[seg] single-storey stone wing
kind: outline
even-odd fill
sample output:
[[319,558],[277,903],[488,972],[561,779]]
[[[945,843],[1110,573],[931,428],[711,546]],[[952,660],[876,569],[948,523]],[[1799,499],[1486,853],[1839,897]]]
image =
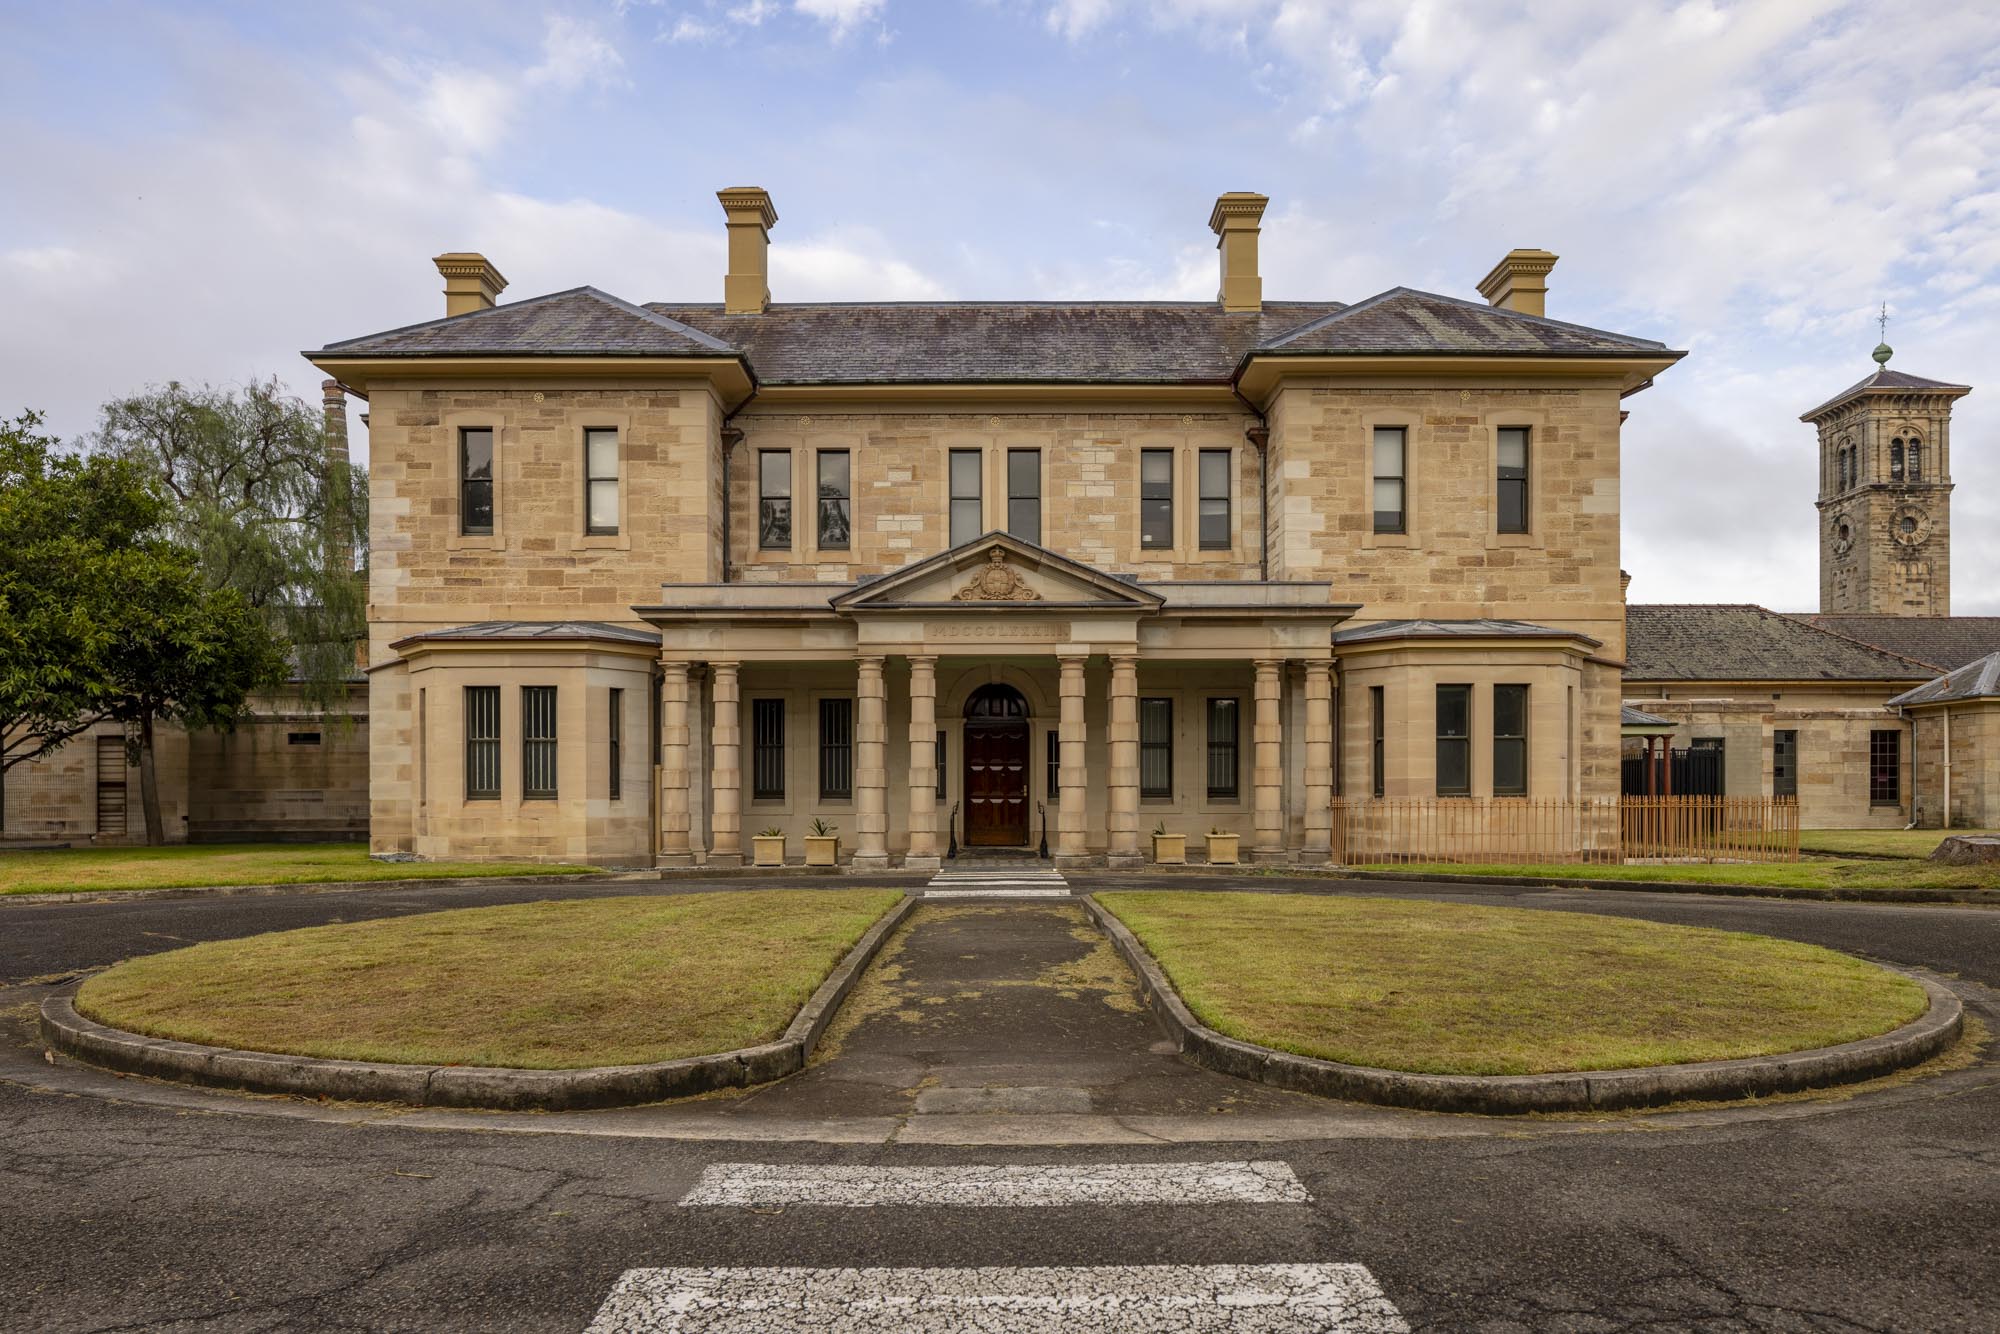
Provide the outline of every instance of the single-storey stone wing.
[[505,280],[483,256],[443,255],[447,318],[332,344],[306,355],[370,407],[373,510],[369,671],[374,851],[428,857],[530,857],[632,864],[734,863],[753,832],[834,824],[857,865],[931,865],[949,847],[1051,846],[1060,859],[1138,860],[1144,830],[1235,831],[1256,859],[1326,860],[1334,796],[1614,797],[1618,791],[1624,609],[1619,574],[1619,438],[1625,400],[1682,356],[1660,344],[1545,318],[1548,252],[1514,250],[1479,285],[1488,305],[1400,287],[1355,303],[1264,300],[1256,255],[1263,196],[1223,194],[1210,217],[1221,258],[1215,302],[772,303],[766,282],[770,197],[746,187],[722,191],[731,254],[722,303],[632,302],[587,287],[496,305]]

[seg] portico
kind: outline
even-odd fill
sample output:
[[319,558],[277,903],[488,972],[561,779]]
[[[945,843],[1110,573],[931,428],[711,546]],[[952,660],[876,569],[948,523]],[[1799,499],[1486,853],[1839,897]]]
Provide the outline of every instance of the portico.
[[742,860],[746,824],[784,831],[794,848],[815,817],[838,827],[854,867],[934,867],[950,846],[1048,848],[1059,864],[1143,862],[1145,830],[1239,832],[1254,861],[1328,859],[1334,735],[1332,629],[1355,609],[1334,603],[1324,582],[1141,582],[1116,577],[998,532],[863,584],[666,585],[660,605],[637,610],[663,634],[659,860],[665,865],[732,864]]

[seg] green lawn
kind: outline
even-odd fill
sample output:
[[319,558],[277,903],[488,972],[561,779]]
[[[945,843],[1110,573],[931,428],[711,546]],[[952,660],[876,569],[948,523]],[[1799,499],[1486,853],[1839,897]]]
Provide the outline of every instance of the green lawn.
[[366,844],[346,842],[317,844],[211,844],[67,849],[0,853],[0,895],[340,881],[572,874],[594,871],[588,866],[476,862],[385,862],[369,860]]
[[2000,889],[2000,877],[1991,868],[1942,866],[1916,860],[1844,859],[1812,859],[1793,863],[1760,864],[1722,863],[1596,865],[1563,863],[1537,864],[1474,864],[1442,863],[1359,866],[1355,869],[1437,874],[1456,874],[1543,878],[1731,885],[1836,891],[1857,888],[1890,889]]
[[1996,831],[1919,829],[1833,829],[1800,831],[1801,852],[1820,854],[1925,859],[1948,834],[1991,834]]
[[903,896],[888,890],[808,890],[623,898],[468,909],[297,930],[211,943],[129,960],[87,981],[77,999],[82,1014],[113,1027],[197,1043],[334,1058],[428,1064],[552,1068],[652,1062],[727,1050],[773,1040],[867,928]]
[[1227,1036],[1322,1059],[1425,1073],[1512,1074],[1619,1068],[1743,1057],[1834,1044],[1880,1033],[1916,1018],[1927,1006],[1921,987],[1870,963],[1817,947],[1752,935],[1567,913],[1365,898],[1124,890],[1097,895],[1154,955],[1196,1016]]

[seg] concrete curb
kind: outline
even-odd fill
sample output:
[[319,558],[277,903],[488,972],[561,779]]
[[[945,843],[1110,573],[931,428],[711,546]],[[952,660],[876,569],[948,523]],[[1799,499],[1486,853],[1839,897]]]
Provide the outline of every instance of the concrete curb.
[[1949,1047],[1962,1034],[1963,1010],[1957,995],[1931,978],[1892,968],[1925,988],[1930,1007],[1917,1020],[1882,1035],[1832,1047],[1757,1058],[1591,1072],[1517,1076],[1460,1076],[1420,1074],[1357,1066],[1296,1055],[1229,1038],[1201,1023],[1186,1006],[1156,961],[1123,923],[1089,896],[1084,897],[1087,909],[1137,975],[1150,1007],[1193,1064],[1238,1078],[1332,1098],[1432,1111],[1503,1115],[1536,1112],[1610,1111],[1685,1102],[1734,1100],[1864,1081],[1921,1063]]
[[[7,905],[90,904],[213,897],[306,895],[369,890],[453,889],[486,887],[551,888],[579,884],[673,884],[677,881],[771,878],[779,868],[706,868],[696,867],[538,875],[479,876],[278,883],[274,884],[172,887],[155,889],[30,892],[0,895],[0,909]],[[857,876],[844,867],[832,868],[785,867],[780,874],[786,877],[836,878]],[[927,879],[929,873],[909,873],[893,869],[863,877],[871,882]]]
[[1825,902],[1849,902],[1895,904],[1955,904],[2000,906],[2000,893],[1981,889],[1898,889],[1859,887],[1826,889],[1712,883],[1517,876],[1489,876],[1449,873],[1337,870],[1331,878],[1366,881],[1518,886],[1532,888],[1586,888],[1598,890],[1771,898]]
[[396,1102],[422,1106],[509,1111],[566,1111],[642,1104],[775,1080],[802,1068],[832,1017],[886,939],[918,902],[908,895],[871,927],[807,1000],[777,1041],[745,1049],[651,1064],[558,1070],[406,1065],[336,1060],[228,1049],[143,1036],[99,1024],[80,1015],[74,1006],[75,985],[43,1001],[39,1030],[50,1047],[85,1063],[125,1073],[243,1091],[369,1102]]

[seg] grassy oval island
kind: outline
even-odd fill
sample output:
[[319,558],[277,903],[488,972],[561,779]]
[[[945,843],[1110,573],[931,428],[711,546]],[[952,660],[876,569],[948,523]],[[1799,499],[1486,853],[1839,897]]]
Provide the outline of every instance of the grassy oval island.
[[1120,890],[1095,896],[1149,951],[1195,1017],[1226,1037],[1323,1061],[1425,1075],[1519,1075],[1628,1069],[1773,1055],[1832,1046],[1886,1033],[1925,1014],[1927,993],[1907,977],[1832,950],[1763,936],[1574,913],[1379,898]]
[[870,926],[903,897],[899,891],[799,890],[617,898],[464,909],[293,930],[199,945],[122,962],[83,984],[75,1003],[83,1017],[125,1031],[217,1047],[354,1061],[549,1070],[648,1064],[748,1047],[773,1040]]

